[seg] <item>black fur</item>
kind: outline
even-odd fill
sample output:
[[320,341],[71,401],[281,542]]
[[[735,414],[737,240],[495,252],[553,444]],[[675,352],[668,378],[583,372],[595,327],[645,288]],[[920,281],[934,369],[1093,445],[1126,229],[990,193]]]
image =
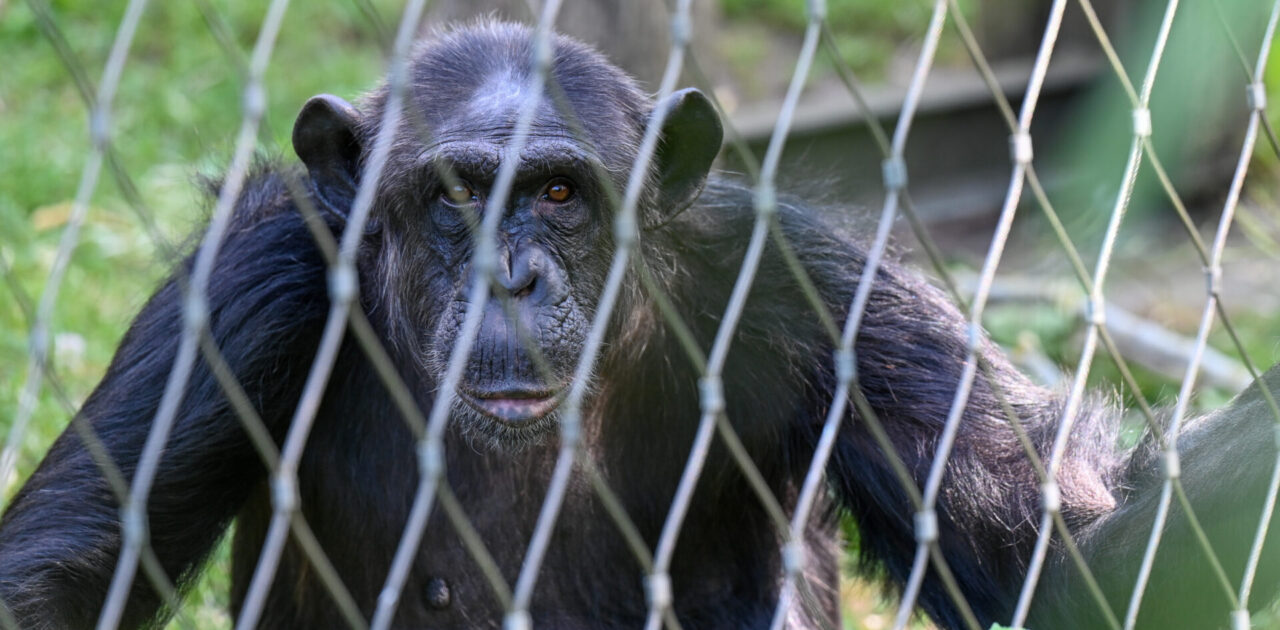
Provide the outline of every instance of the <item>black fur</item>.
[[[437,169],[442,142],[456,142],[448,159],[477,188],[498,164],[487,138],[510,133],[511,90],[526,78],[530,32],[512,25],[484,24],[438,35],[414,56],[412,109],[388,164],[360,260],[363,303],[424,410],[434,401],[441,360],[456,332],[459,290],[469,282],[469,246],[436,199],[447,178]],[[287,431],[327,310],[326,267],[284,182],[301,170],[277,166],[257,173],[247,185],[220,253],[208,298],[213,336],[277,440]],[[372,614],[419,481],[414,438],[358,345],[349,341],[340,354],[299,470],[302,513],[365,614]],[[697,371],[633,272],[624,289],[584,412],[586,448],[651,547],[657,543],[699,416]],[[832,344],[776,248],[767,248],[723,374],[728,415],[769,486],[790,511],[834,390]],[[58,440],[0,521],[0,597],[26,628],[90,627],[99,613],[121,545],[117,504],[78,436],[71,429]],[[264,470],[210,371],[197,365],[149,500],[151,541],[167,572],[180,582],[189,579],[234,517],[233,609],[241,606],[271,515]],[[1009,622],[1041,515],[1038,480],[987,380],[979,377],[962,421],[938,503],[942,551],[980,623]],[[879,271],[856,345],[859,384],[917,483],[923,486],[966,354],[966,321],[939,290],[895,263]],[[676,612],[684,628],[763,628],[769,625],[781,580],[780,537],[726,449],[715,444],[681,532],[672,570]],[[670,190],[698,190],[702,176],[669,133],[642,210],[649,219],[637,253],[705,348],[710,348],[755,220],[749,189],[714,174],[692,208],[670,214]],[[915,549],[911,505],[862,417],[846,417],[828,471],[831,493],[821,501],[806,537],[809,602],[792,616],[795,628],[838,627],[838,514],[848,510],[860,529],[861,568],[901,585]],[[1091,399],[1078,416],[1061,474],[1063,514],[1102,573],[1112,605],[1122,612],[1158,493],[1152,446],[1120,453],[1106,404]],[[553,415],[499,429],[484,414],[459,408],[446,438],[449,483],[509,582],[520,569],[556,455]],[[542,628],[635,628],[646,615],[641,569],[587,483],[574,482],[564,505],[532,601],[532,618]],[[652,105],[628,78],[581,45],[560,38],[552,71],[586,137],[556,144],[569,123],[549,108],[540,116],[525,175],[592,162],[621,191]],[[572,226],[528,222],[518,189],[502,230],[512,276],[525,240],[537,243],[535,286],[566,293],[551,304],[559,328],[531,315],[539,347],[555,371],[574,361],[613,249],[608,206],[579,207]],[[77,421],[90,423],[127,477],[132,474],[176,351],[182,322],[180,292],[172,279],[144,307]],[[1241,543],[1275,454],[1256,392],[1233,409],[1191,427],[1184,470],[1198,504],[1222,513],[1238,499],[1216,475],[1226,470],[1252,503],[1209,525],[1237,576]],[[397,627],[498,628],[504,611],[446,519],[435,510],[398,609]],[[830,311],[842,322],[865,261],[857,240],[801,204],[787,202],[777,218]],[[1224,603],[1205,602],[1212,587],[1176,518],[1166,564],[1187,577],[1153,581],[1143,619],[1158,628],[1171,617],[1202,628],[1225,620]],[[260,624],[265,628],[329,628],[338,618],[329,595],[292,541],[282,559]],[[1047,456],[1062,410],[1062,396],[1031,384],[988,342],[980,353],[1043,457]],[[341,233],[354,172],[345,138],[335,149],[311,136],[302,154],[331,231]],[[1033,627],[1095,627],[1091,605],[1055,545]],[[316,104],[313,114],[368,149],[387,97],[383,88],[362,102],[354,130]],[[530,378],[527,358],[517,350],[468,366],[472,380]],[[124,627],[153,625],[168,615],[144,577],[136,580]],[[943,628],[962,627],[962,619],[931,569],[918,602]],[[1254,463],[1247,467],[1220,453],[1235,445]],[[505,344],[496,322],[478,344]],[[584,179],[581,203],[601,198]]]

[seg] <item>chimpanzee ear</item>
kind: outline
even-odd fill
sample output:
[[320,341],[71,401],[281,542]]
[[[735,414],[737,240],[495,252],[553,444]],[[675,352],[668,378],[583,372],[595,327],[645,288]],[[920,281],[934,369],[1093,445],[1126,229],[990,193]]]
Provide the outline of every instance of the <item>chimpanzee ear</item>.
[[667,107],[667,113],[655,159],[659,179],[658,192],[659,215],[656,220],[661,223],[684,210],[696,200],[704,186],[713,161],[721,148],[723,132],[719,117],[713,105],[703,93],[692,87],[674,93],[658,107]]
[[337,96],[322,94],[308,100],[298,115],[293,129],[292,140],[295,151],[306,166],[320,201],[341,216],[346,216],[355,197],[361,147],[355,131],[361,114],[350,104]]

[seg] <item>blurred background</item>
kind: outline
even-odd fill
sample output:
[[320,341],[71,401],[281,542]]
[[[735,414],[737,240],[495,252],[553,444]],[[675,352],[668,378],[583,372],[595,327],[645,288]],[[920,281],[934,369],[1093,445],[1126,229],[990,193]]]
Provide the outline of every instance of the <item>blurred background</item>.
[[[267,7],[256,1],[151,2],[138,30],[114,105],[113,146],[52,318],[51,372],[19,454],[17,474],[0,481],[0,494],[11,496],[96,382],[130,319],[204,223],[209,208],[196,181],[219,172],[229,159],[242,114],[240,106],[246,63]],[[0,309],[0,435],[7,435],[25,378],[32,313],[47,280],[90,145],[85,95],[93,93],[125,6],[121,0],[0,1]],[[829,38],[811,75],[785,150],[780,186],[872,231],[883,196],[879,150],[869,125],[894,125],[933,9],[928,0],[829,0]],[[1256,57],[1270,4],[1261,0],[1183,3],[1152,95],[1153,141],[1196,231],[1211,241],[1245,133],[1247,69]],[[956,30],[949,22],[906,149],[912,201],[940,253],[941,268],[964,296],[970,294],[1006,190],[1010,171],[1008,127]],[[1138,178],[1107,284],[1108,326],[1133,370],[1138,392],[1119,379],[1113,361],[1100,354],[1090,380],[1134,405],[1137,393],[1154,404],[1169,404],[1175,396],[1206,297],[1202,264],[1172,201],[1149,167]],[[1031,129],[1038,171],[1070,237],[1090,270],[1118,192],[1132,131],[1130,102],[1078,4],[1072,2]],[[804,0],[709,0],[695,3],[691,62],[683,81],[715,96],[731,129],[720,167],[750,179],[762,155],[794,66],[807,18]],[[269,107],[259,142],[264,156],[293,160],[289,139],[294,115],[308,96],[325,91],[352,99],[379,80],[403,4],[392,0],[334,0],[291,5],[266,76]],[[1277,150],[1259,141],[1224,259],[1222,300],[1245,350],[1243,357],[1221,326],[1212,334],[1194,407],[1214,409],[1250,380],[1243,358],[1264,369],[1280,359],[1280,221]],[[1034,377],[1048,384],[1063,384],[1080,352],[1084,295],[1067,255],[1034,202],[1023,200],[987,312],[985,325]],[[559,29],[597,46],[654,90],[669,50],[669,14],[662,0],[566,0]],[[1018,107],[1049,11],[1049,0],[962,0],[959,4],[1004,96]],[[1142,80],[1165,1],[1111,0],[1097,4],[1098,17],[1133,82]],[[427,27],[487,15],[532,22],[537,10],[520,0],[457,0],[432,2]],[[188,598],[197,627],[227,627],[225,549]],[[850,579],[848,628],[886,628],[893,610],[872,585]],[[902,222],[897,240],[902,255],[936,275],[917,236]],[[1266,83],[1279,86],[1280,67],[1272,63]],[[869,111],[855,103],[849,84],[864,94]]]

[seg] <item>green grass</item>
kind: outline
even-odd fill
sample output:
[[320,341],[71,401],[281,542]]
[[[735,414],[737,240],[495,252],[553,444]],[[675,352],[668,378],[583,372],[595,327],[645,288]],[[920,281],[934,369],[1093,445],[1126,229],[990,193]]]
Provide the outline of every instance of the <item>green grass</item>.
[[[198,174],[215,172],[227,161],[242,114],[239,105],[242,82],[236,63],[219,46],[193,3],[153,3],[140,25],[115,103],[112,136],[115,149],[161,233],[160,243],[151,237],[106,170],[102,174],[54,315],[56,371],[74,401],[82,399],[100,375],[126,324],[167,268],[156,260],[202,224],[206,205],[194,182]],[[0,408],[12,410],[25,372],[28,320],[21,303],[36,301],[44,287],[87,155],[87,111],[66,70],[24,4],[8,5],[0,22],[0,114],[0,253],[26,299],[0,299]],[[260,141],[264,154],[286,155],[293,116],[308,96],[324,91],[352,96],[371,86],[383,64],[374,29],[350,4],[296,3],[288,17],[267,75],[269,107]],[[59,26],[90,77],[99,76],[123,7],[93,2],[59,2],[55,9]],[[25,473],[67,418],[65,412],[46,395],[24,451],[21,470]],[[218,8],[241,51],[250,49],[263,15],[259,3],[241,2]],[[378,2],[386,18],[396,18],[393,2]],[[11,422],[7,410],[0,418],[0,430]],[[13,479],[3,481],[6,493],[12,490]]]

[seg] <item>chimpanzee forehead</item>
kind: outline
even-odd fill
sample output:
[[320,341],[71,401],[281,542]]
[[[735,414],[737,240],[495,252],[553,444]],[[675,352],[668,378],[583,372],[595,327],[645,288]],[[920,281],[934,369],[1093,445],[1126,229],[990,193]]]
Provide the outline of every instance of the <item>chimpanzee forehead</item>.
[[531,107],[539,108],[545,100],[533,89],[533,85],[524,77],[516,76],[513,69],[504,69],[494,73],[485,78],[483,82],[472,91],[470,99],[466,104],[465,110],[468,115],[480,118],[496,118],[514,120],[524,108]]
[[638,141],[649,102],[630,78],[589,48],[566,38],[556,38],[549,76],[540,91],[534,84],[531,33],[527,28],[508,24],[482,24],[441,35],[418,50],[413,63],[412,107],[416,109],[429,143],[470,138],[499,141],[514,135],[522,111],[531,106],[534,114],[529,132],[533,136],[577,138],[607,161],[631,159],[630,150]]
[[503,143],[516,133],[522,116],[530,116],[527,134],[531,136],[570,138],[576,139],[602,153],[612,144],[622,149],[632,143],[626,142],[618,146],[618,141],[637,133],[632,122],[612,109],[588,106],[592,102],[601,103],[605,95],[585,93],[581,90],[558,97],[550,91],[561,88],[556,84],[538,91],[528,76],[513,69],[501,69],[488,76],[482,77],[472,86],[457,86],[452,98],[445,100],[437,93],[418,101],[426,134],[432,138],[431,143],[470,138]]
[[521,116],[530,116],[529,134],[574,137],[574,127],[570,120],[572,116],[560,111],[545,93],[539,93],[526,78],[508,69],[493,73],[465,92],[465,96],[449,103],[440,103],[437,108],[425,107],[423,114],[430,133],[438,143],[463,138],[481,139],[496,142],[500,142],[516,133]]

